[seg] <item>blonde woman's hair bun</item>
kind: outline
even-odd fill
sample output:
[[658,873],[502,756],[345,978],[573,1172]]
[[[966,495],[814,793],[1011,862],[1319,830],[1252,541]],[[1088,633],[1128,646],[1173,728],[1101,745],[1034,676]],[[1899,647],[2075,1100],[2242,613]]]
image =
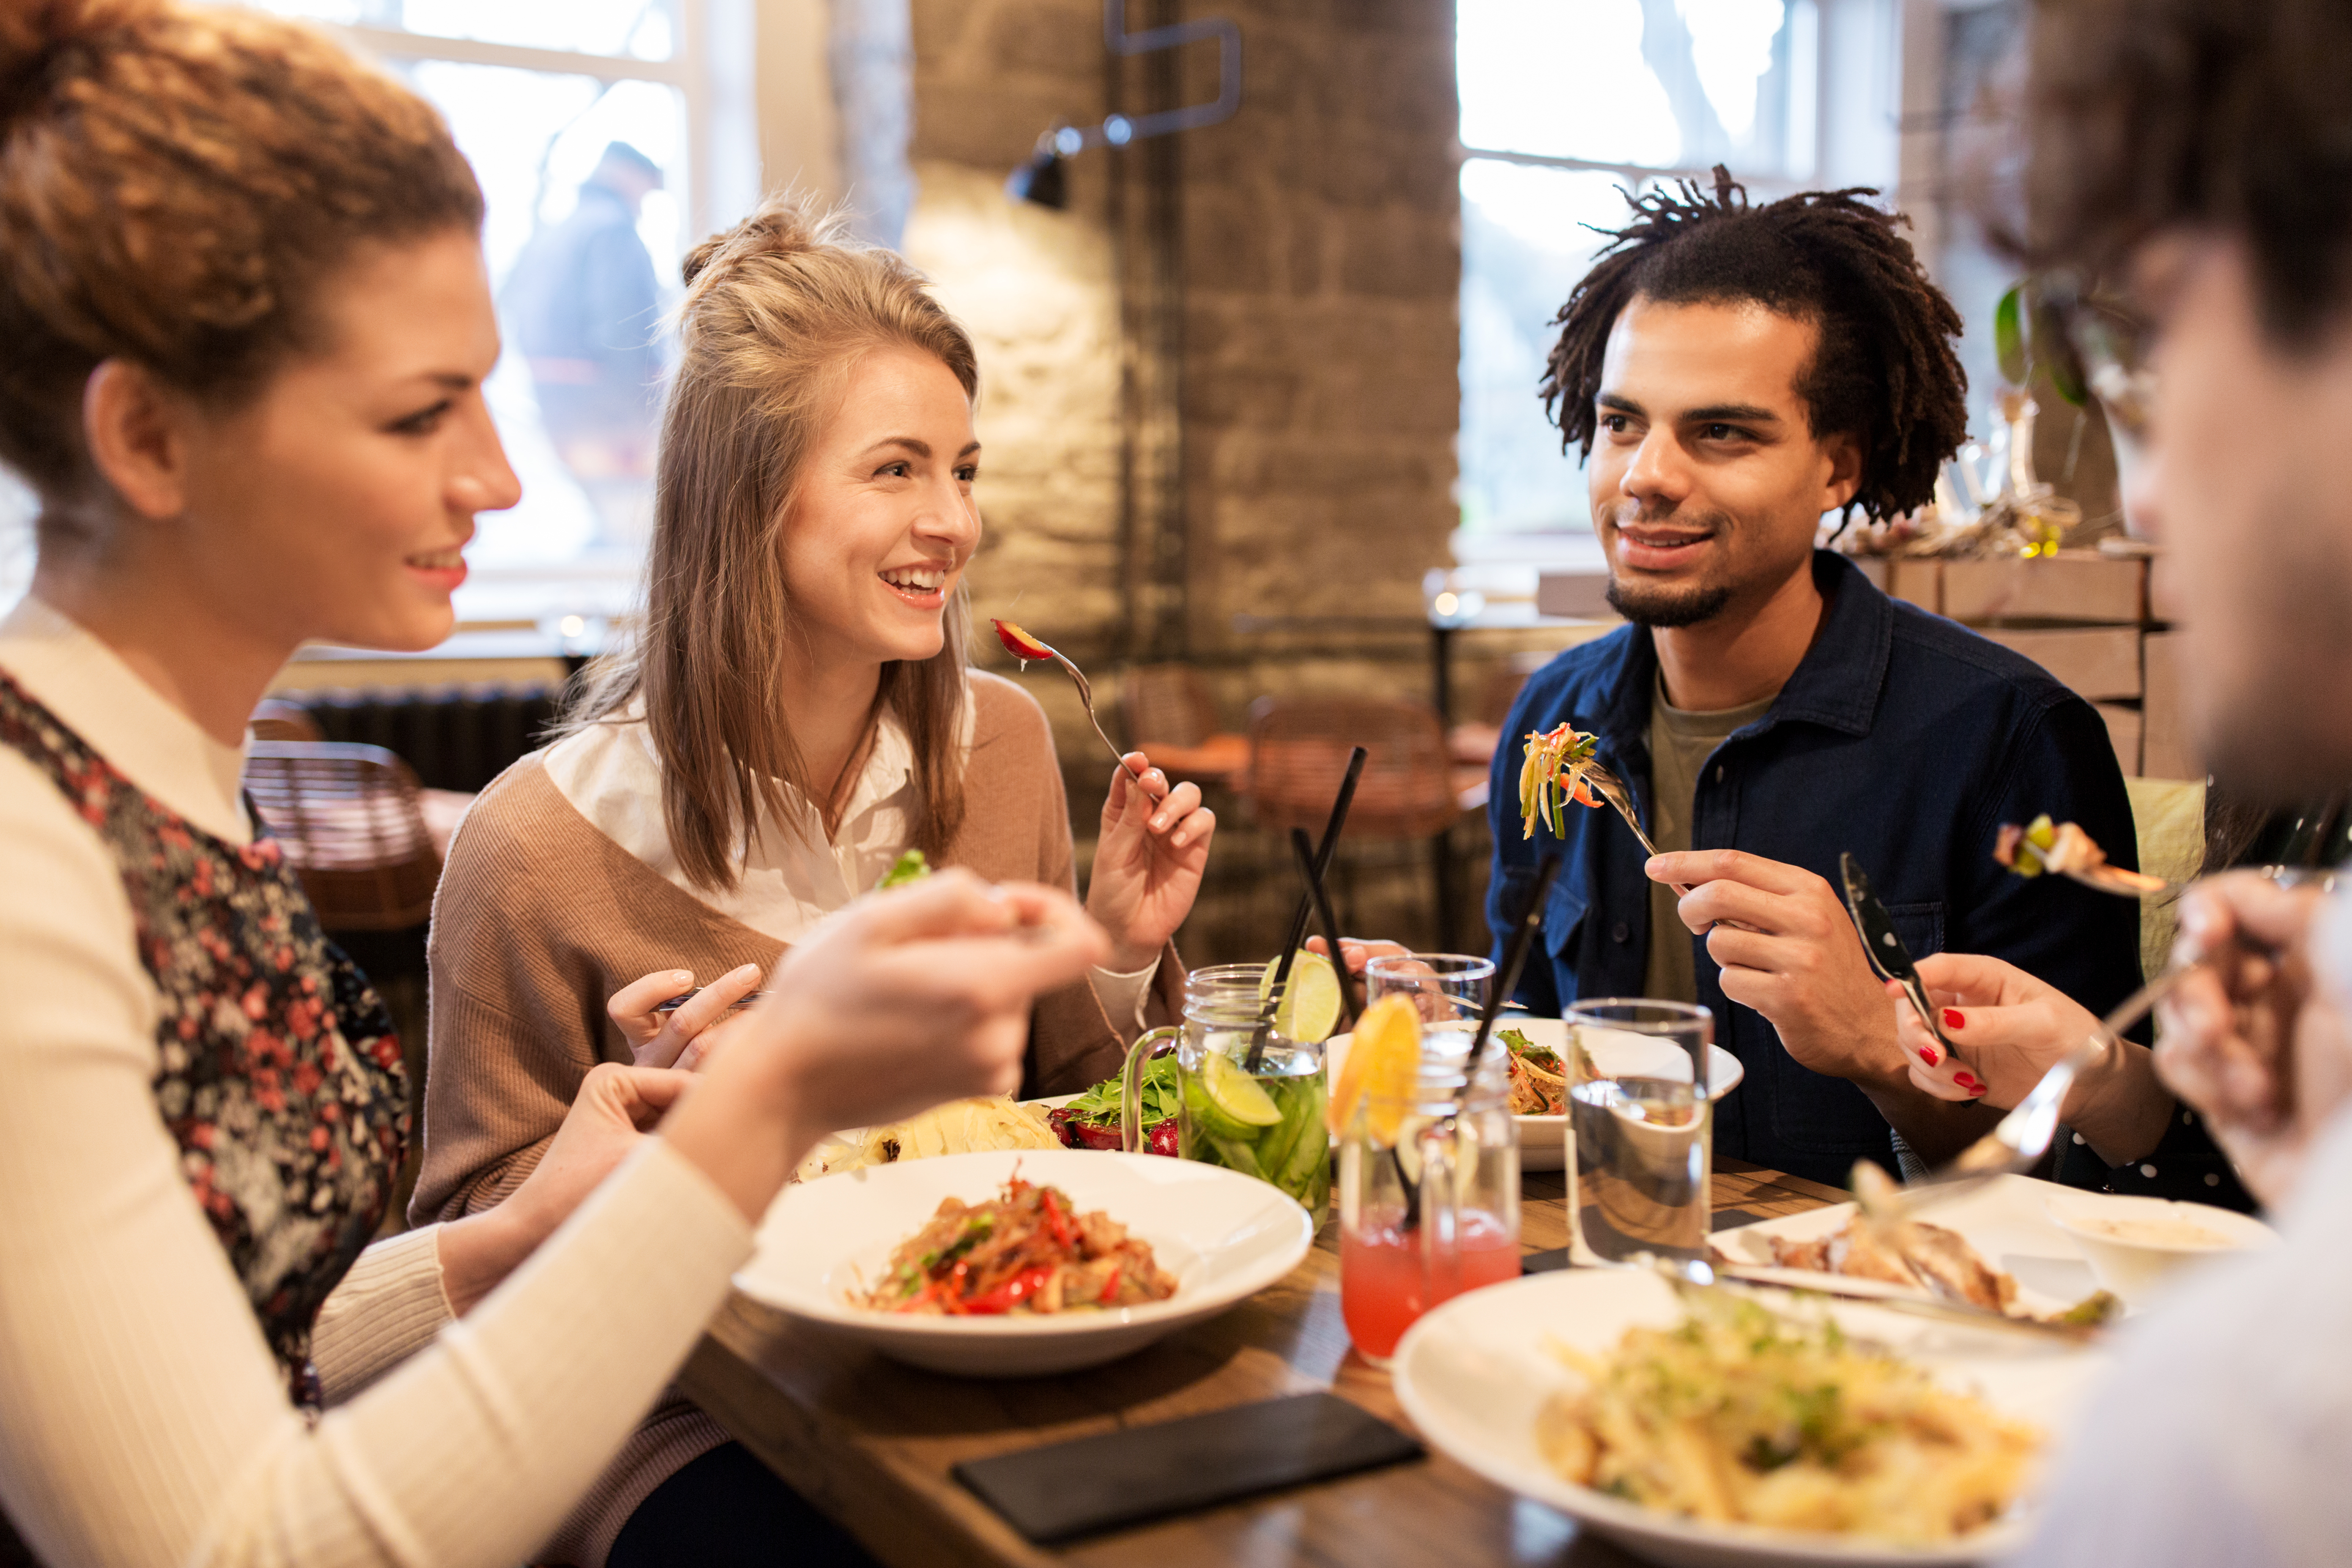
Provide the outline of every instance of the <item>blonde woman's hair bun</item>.
[[767,197],[735,226],[707,238],[691,250],[682,265],[683,280],[689,286],[713,267],[722,273],[748,259],[760,257],[789,258],[828,247],[861,246],[850,231],[845,213],[805,193],[780,193]]

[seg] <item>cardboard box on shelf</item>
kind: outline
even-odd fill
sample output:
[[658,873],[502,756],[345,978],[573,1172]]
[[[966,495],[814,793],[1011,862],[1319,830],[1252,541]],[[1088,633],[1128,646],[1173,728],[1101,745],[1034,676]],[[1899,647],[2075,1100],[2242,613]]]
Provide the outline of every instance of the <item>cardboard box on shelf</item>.
[[2137,777],[2142,772],[2143,748],[2143,714],[2139,708],[2114,702],[2100,702],[2093,704],[2106,725],[2123,773],[2127,777]]
[[2147,563],[2137,560],[2109,557],[2089,549],[2029,561],[2019,557],[1948,560],[1942,563],[1940,613],[1967,624],[2028,622],[2137,626],[2146,619]]
[[2037,629],[1980,627],[1980,634],[2033,660],[2081,696],[2095,702],[2137,699],[2142,696],[2141,633],[2137,626],[2096,626]]
[[1912,559],[1881,556],[1853,556],[1853,563],[1874,585],[1893,598],[1914,604],[1932,613],[1941,613],[1941,563],[1933,559]]

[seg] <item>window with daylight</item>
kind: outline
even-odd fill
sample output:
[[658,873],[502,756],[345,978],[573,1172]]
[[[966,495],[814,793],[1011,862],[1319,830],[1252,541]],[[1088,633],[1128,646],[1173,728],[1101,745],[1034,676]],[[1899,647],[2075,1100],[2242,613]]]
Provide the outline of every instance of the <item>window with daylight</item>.
[[1760,201],[1821,183],[1892,186],[1895,166],[1895,0],[1458,0],[1457,64],[1460,110],[1462,225],[1460,497],[1464,545],[1499,535],[1555,535],[1555,552],[1575,559],[1590,539],[1590,512],[1580,459],[1561,446],[1537,395],[1552,336],[1548,325],[1605,241],[1592,230],[1622,226],[1627,195],[1679,177],[1702,181],[1719,161]]
[[487,392],[525,497],[516,509],[482,517],[458,605],[461,621],[477,624],[563,614],[616,614],[627,605],[650,525],[656,410],[670,355],[663,321],[678,291],[678,261],[693,241],[738,217],[758,196],[758,150],[751,106],[750,0],[252,0],[264,8],[326,24],[354,49],[378,58],[444,113],[488,201],[483,241],[506,349]]

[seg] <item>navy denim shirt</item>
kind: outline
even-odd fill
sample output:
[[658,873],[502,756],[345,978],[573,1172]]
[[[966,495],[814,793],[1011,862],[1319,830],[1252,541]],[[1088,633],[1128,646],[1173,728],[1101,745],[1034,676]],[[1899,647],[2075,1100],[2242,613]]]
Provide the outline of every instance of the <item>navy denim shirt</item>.
[[[1999,956],[2050,983],[2095,1013],[2105,1013],[2139,984],[2137,905],[2054,877],[2021,879],[1992,860],[1998,826],[2047,814],[2077,823],[2119,864],[2136,867],[2137,840],[2126,789],[2104,722],[2094,709],[2031,661],[1937,616],[1887,598],[1841,555],[1817,551],[1811,569],[1830,607],[1815,641],[1766,715],[1727,739],[1701,769],[1692,816],[1692,848],[1736,848],[1815,872],[1837,886],[1840,852],[1855,854],[1915,957],[1948,950]],[[1487,900],[1490,929],[1507,931],[1544,853],[1556,846],[1546,829],[1527,839],[1517,805],[1526,734],[1567,723],[1599,735],[1598,759],[1626,781],[1646,822],[1651,817],[1647,735],[1657,661],[1650,632],[1632,626],[1563,653],[1530,679],[1515,704],[1495,762],[1489,808],[1496,855]],[[1761,1014],[1727,1000],[1703,939],[1694,936],[1698,999],[1717,1015],[1717,1041],[1743,1062],[1745,1081],[1717,1106],[1716,1152],[1838,1185],[1860,1155],[1893,1164],[1888,1123],[1857,1086],[1800,1066]],[[1539,1015],[1555,1016],[1574,998],[1641,995],[1647,968],[1649,892],[1641,847],[1615,812],[1571,807],[1563,864],[1517,997]]]

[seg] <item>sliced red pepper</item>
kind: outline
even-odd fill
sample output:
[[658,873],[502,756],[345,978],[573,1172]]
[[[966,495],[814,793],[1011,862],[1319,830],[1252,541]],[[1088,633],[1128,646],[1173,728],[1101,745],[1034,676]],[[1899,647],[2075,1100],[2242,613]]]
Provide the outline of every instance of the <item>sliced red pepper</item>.
[[961,1311],[971,1315],[992,1315],[1003,1313],[1043,1289],[1056,1272],[1052,1267],[1037,1266],[1022,1270],[992,1289],[962,1304]]
[[993,619],[992,623],[1002,644],[1017,658],[1024,660],[1049,661],[1054,656],[1053,650],[1016,625],[1002,619]]
[[1058,1245],[1066,1250],[1076,1247],[1076,1236],[1068,1215],[1060,1208],[1055,1189],[1046,1188],[1042,1194],[1041,1203],[1049,1232]]
[[1122,1270],[1113,1268],[1097,1298],[1097,1305],[1107,1306],[1115,1304],[1123,1279]]

